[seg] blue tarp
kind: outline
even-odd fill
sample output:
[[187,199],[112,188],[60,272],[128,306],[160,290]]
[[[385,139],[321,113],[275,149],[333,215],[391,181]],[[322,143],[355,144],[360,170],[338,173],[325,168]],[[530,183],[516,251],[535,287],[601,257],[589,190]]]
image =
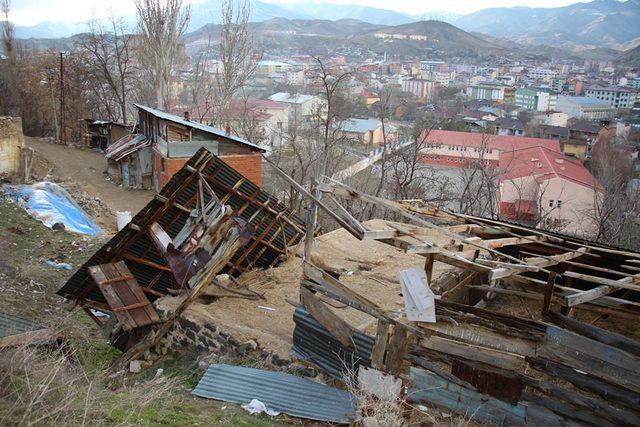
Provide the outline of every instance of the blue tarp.
[[64,224],[66,230],[94,236],[103,232],[72,198],[65,189],[55,183],[47,182],[41,182],[30,185],[6,185],[2,188],[8,196],[25,209],[30,215],[50,228],[57,223]]

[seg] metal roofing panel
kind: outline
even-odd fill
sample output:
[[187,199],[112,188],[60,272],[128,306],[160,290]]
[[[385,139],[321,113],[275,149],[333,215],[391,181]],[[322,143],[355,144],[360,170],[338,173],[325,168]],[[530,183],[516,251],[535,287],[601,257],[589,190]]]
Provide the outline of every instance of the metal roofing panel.
[[3,338],[7,336],[14,335],[26,332],[31,331],[42,329],[42,327],[29,320],[25,319],[5,313],[0,312],[0,338]]
[[[190,209],[195,208],[198,183],[186,166],[201,170],[219,199],[224,200],[236,213],[242,210],[239,216],[256,227],[256,232],[248,244],[234,255],[231,264],[236,267],[227,267],[222,271],[237,275],[248,268],[267,268],[278,263],[282,253],[286,253],[285,247],[297,244],[303,235],[304,221],[297,215],[273,197],[264,192],[223,161],[202,147],[171,179],[159,194]],[[165,259],[157,250],[150,237],[144,232],[138,232],[126,226],[81,266],[57,293],[67,299],[78,298],[99,303],[105,303],[102,293],[95,287],[87,271],[88,267],[123,259],[142,288],[149,288],[156,292],[148,297],[153,302],[159,294],[166,294],[175,284],[172,274],[165,270],[154,268],[132,261],[131,256],[154,262],[163,267],[168,267]],[[182,228],[190,214],[154,198],[133,218],[132,223],[141,227],[142,231],[152,222],[157,221],[173,239]],[[262,204],[268,204],[270,211],[264,210]],[[205,202],[209,202],[209,197],[205,194]]]
[[355,349],[348,348],[343,345],[325,328],[310,315],[302,306],[298,306],[295,311],[294,316],[295,323],[292,352],[297,357],[314,363],[333,377],[342,381],[348,372],[357,372],[360,365],[369,367],[372,349],[376,339],[361,332],[356,332],[353,337]]
[[286,373],[222,364],[215,364],[210,366],[192,393],[197,396],[230,402],[248,404],[253,398],[261,401],[270,409],[297,417],[329,422],[350,423],[358,419],[356,400],[353,395],[346,391],[341,390]]

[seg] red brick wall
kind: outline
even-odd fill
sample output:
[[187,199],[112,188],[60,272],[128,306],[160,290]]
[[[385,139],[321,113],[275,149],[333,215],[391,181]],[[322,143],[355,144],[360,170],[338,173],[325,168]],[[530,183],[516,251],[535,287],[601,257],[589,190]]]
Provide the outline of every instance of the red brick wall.
[[253,153],[255,154],[231,155],[221,155],[219,158],[255,184],[261,187],[262,183],[262,153]]
[[[262,156],[259,152],[254,154],[234,155],[219,156],[219,158],[258,186],[262,186]],[[158,193],[175,173],[180,170],[189,159],[174,159],[164,158],[159,152],[154,149],[153,155],[154,187]]]

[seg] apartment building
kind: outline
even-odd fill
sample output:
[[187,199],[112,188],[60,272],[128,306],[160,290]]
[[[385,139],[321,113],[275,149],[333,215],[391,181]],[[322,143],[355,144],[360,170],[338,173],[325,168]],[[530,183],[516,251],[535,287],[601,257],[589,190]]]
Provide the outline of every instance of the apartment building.
[[610,106],[617,109],[620,108],[626,109],[631,108],[636,100],[640,100],[640,89],[636,89],[631,87],[621,87],[611,86],[609,87],[594,87],[590,88],[585,91],[585,96],[608,102]]
[[535,87],[526,87],[524,88],[517,88],[515,96],[515,105],[524,109],[544,112],[549,111],[553,111],[556,109],[558,96],[557,92],[549,88]]
[[567,96],[559,95],[557,103],[557,110],[566,114],[570,117],[589,120],[597,120],[610,119],[614,113],[614,109],[608,101],[600,100],[596,98],[586,97]]

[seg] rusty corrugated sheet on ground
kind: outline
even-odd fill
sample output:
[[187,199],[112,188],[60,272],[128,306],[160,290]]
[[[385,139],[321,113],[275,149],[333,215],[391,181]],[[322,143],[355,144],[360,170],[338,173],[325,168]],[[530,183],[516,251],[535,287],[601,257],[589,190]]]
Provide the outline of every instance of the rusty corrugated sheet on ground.
[[357,372],[360,365],[369,367],[371,354],[375,339],[358,331],[353,337],[354,349],[348,348],[343,345],[325,328],[312,317],[302,306],[297,306],[294,315],[295,327],[293,335],[293,346],[292,350],[295,356],[301,359],[313,362],[334,378],[342,380],[347,372]]
[[348,423],[356,421],[358,417],[355,397],[348,392],[331,387],[306,379],[282,372],[276,372],[222,364],[211,365],[192,393],[198,396],[213,399],[244,404],[248,404],[253,399],[257,399],[264,403],[268,409],[298,417],[327,422]]
[[517,404],[521,397],[523,386],[522,380],[516,376],[507,376],[499,372],[493,372],[476,368],[470,365],[460,361],[454,360],[452,363],[452,368],[451,373],[455,376],[472,385],[480,392],[497,398],[513,405]]
[[[133,275],[151,301],[167,294],[168,289],[175,287],[175,280],[166,259],[158,250],[147,232],[148,227],[154,222],[158,223],[173,240],[190,217],[190,210],[195,208],[200,191],[199,182],[205,181],[222,203],[231,207],[236,215],[255,227],[255,231],[249,240],[222,272],[236,275],[253,268],[267,268],[278,264],[282,258],[288,254],[288,247],[299,242],[304,233],[305,222],[298,216],[214,155],[205,149],[200,149],[172,178],[157,196],[133,218],[130,225],[119,232],[84,264],[77,271],[57,293],[68,299],[77,299],[88,305],[102,309],[108,309],[102,294],[88,274],[87,267],[124,260]],[[205,190],[203,197],[206,204],[212,199]]]

